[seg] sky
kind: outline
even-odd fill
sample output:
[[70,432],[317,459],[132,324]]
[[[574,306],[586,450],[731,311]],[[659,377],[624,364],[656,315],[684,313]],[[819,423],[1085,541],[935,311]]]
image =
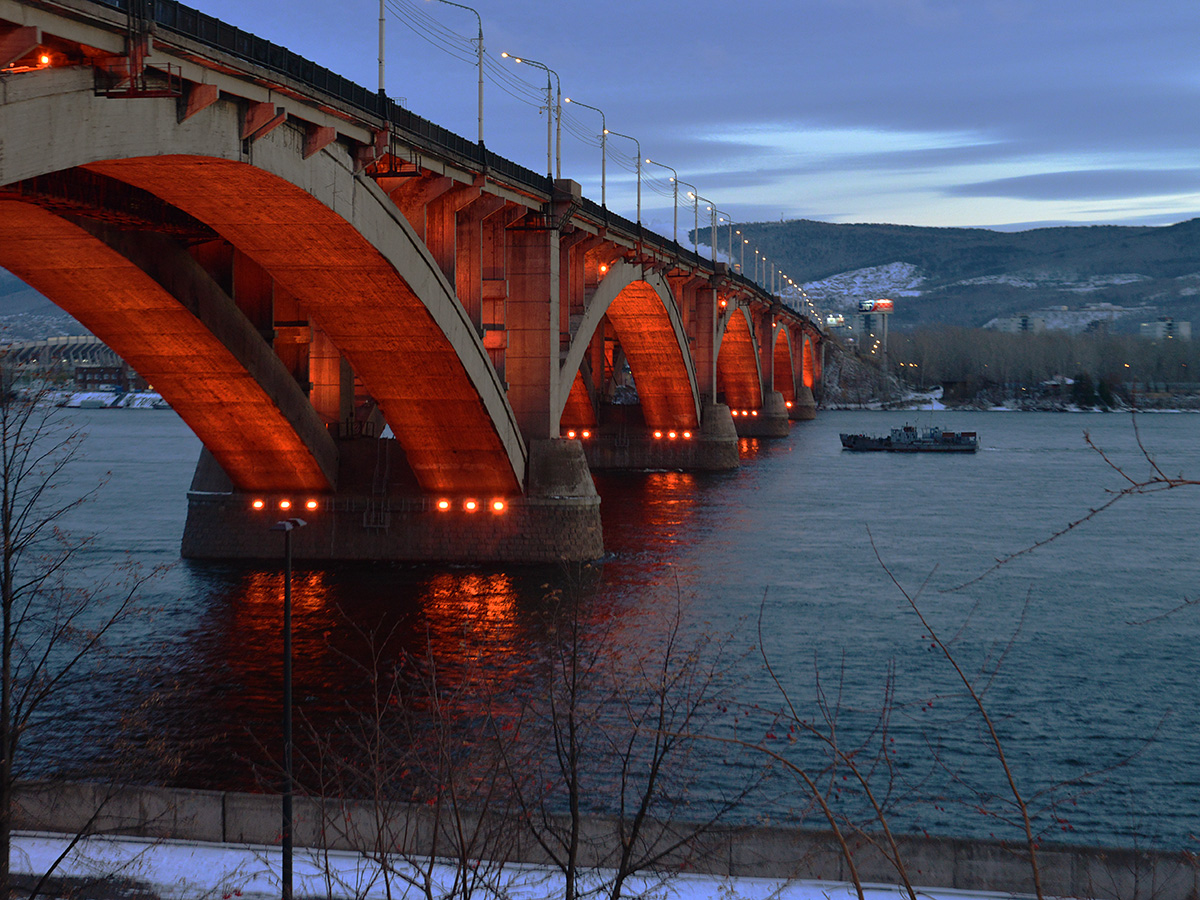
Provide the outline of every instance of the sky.
[[[1191,0],[656,0],[581,3],[576,0],[473,0],[477,15],[443,0],[385,0],[385,90],[414,112],[471,139],[478,135],[476,36],[482,22],[485,54],[484,137],[488,148],[538,172],[546,168],[545,71],[501,57],[501,52],[532,58],[556,71],[564,95],[603,111],[608,130],[637,138],[642,156],[674,169],[683,184],[676,204],[669,171],[653,164],[642,165],[642,220],[660,233],[672,235],[677,211],[680,238],[710,203],[737,222],[795,219],[1015,229],[1052,224],[1170,224],[1200,215],[1200,5]],[[372,89],[378,85],[378,1],[374,0],[189,0],[203,11],[284,46]],[[600,114],[577,104],[563,106],[562,176],[580,182],[587,197],[601,200]],[[606,200],[613,211],[635,219],[638,151],[632,139],[608,135]],[[694,187],[704,199],[697,210],[686,192]]]

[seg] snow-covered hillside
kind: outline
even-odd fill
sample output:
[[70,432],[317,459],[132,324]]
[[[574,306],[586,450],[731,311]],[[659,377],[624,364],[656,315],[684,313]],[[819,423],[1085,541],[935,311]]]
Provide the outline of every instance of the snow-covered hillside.
[[895,262],[886,265],[865,268],[838,274],[822,280],[810,282],[803,285],[804,290],[817,306],[837,310],[856,308],[859,300],[867,299],[907,297],[919,297],[921,292],[919,288],[925,279],[912,264]]

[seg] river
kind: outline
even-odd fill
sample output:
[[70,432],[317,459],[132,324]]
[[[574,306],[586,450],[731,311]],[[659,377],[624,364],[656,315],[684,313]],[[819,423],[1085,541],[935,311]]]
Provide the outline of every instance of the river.
[[[1047,805],[1037,793],[1060,784],[1040,822],[1050,837],[1074,842],[1200,849],[1200,704],[1200,608],[1171,611],[1199,593],[1195,538],[1200,486],[1128,498],[1058,539],[989,573],[996,559],[1032,546],[1106,501],[1125,482],[1111,462],[1136,479],[1149,475],[1128,414],[936,413],[938,425],[982,434],[977,455],[852,454],[840,450],[838,431],[880,431],[908,420],[924,425],[930,413],[824,412],[777,442],[743,441],[743,467],[717,475],[652,472],[599,476],[607,555],[589,602],[614,624],[609,639],[639,642],[641,614],[683,608],[689,631],[731,636],[739,708],[775,708],[781,699],[757,649],[760,616],[766,657],[793,701],[814,716],[818,682],[854,740],[886,709],[899,773],[913,792],[895,797],[901,826],[936,833],[986,837],[1000,828],[987,810],[1005,786],[984,729],[892,575],[910,595],[969,675],[995,670],[994,678],[978,681],[1015,775],[1036,808]],[[169,568],[142,590],[147,613],[109,637],[116,655],[63,697],[31,742],[40,765],[82,776],[117,759],[136,760],[140,776],[193,786],[249,789],[278,739],[279,568],[179,561],[178,548],[198,442],[172,412],[71,411],[90,434],[71,476],[74,490],[108,481],[67,525],[96,537],[77,559],[92,588],[114,563]],[[482,659],[499,689],[518,683],[537,635],[537,604],[566,577],[559,570],[383,565],[308,569],[296,573],[297,702],[319,724],[356,703],[352,660],[363,630],[387,630],[409,649],[427,650],[449,670]],[[1199,418],[1160,413],[1137,418],[1144,444],[1167,473],[1200,478]],[[797,803],[782,787],[759,794],[752,819],[790,822]],[[715,761],[707,781],[719,785],[723,771]],[[1109,461],[1084,442],[1086,430]]]

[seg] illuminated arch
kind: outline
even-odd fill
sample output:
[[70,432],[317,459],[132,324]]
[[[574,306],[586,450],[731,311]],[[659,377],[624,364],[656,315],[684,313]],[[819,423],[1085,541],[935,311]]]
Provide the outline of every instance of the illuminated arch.
[[661,275],[619,260],[611,266],[591,299],[562,366],[563,380],[571,388],[557,399],[557,413],[561,415],[572,392],[577,396],[580,366],[592,338],[607,316],[630,364],[647,426],[659,428],[698,428],[700,416],[700,405],[695,366],[678,306],[668,284]]
[[811,390],[820,379],[819,368],[812,335],[806,330],[803,336],[802,378],[804,385]]
[[358,176],[348,148],[336,142],[305,161],[303,125],[283,124],[249,146],[242,141],[238,101],[222,100],[179,124],[174,99],[117,102],[95,97],[90,71],[50,70],[32,76],[59,92],[36,91],[0,107],[0,134],[28,132],[27,122],[70,121],[71,141],[7,141],[0,165],[0,185],[79,166],[145,190],[198,219],[256,263],[297,300],[349,362],[393,429],[422,488],[432,491],[519,489],[524,476],[526,450],[510,406],[478,335],[442,272],[401,214],[369,177]]
[[791,404],[795,402],[796,389],[795,368],[792,345],[792,334],[788,328],[781,326],[776,331],[772,355],[774,390],[778,392],[783,396],[785,403]]
[[[199,298],[190,310],[144,270],[107,243],[77,225],[28,202],[0,201],[0,264],[51,299],[83,323],[153,385],[189,425],[240,488],[253,491],[294,490],[321,492],[335,486],[338,450],[296,381],[231,301],[213,285],[212,296]],[[200,294],[208,277],[181,247],[159,238],[150,251],[161,259],[174,251],[175,277]]]
[[749,315],[746,309],[739,307],[727,312],[721,333],[717,361],[718,391],[724,393],[726,403],[731,407],[757,409],[762,407],[762,382],[759,355],[755,344]]

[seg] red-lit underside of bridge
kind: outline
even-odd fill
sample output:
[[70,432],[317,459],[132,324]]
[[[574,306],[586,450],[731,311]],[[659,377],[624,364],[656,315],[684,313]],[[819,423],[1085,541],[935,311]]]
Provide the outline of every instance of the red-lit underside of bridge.
[[[167,21],[142,38],[147,54],[130,53],[126,15],[89,0],[65,0],[52,9],[29,0],[0,0],[0,67],[8,67],[0,101],[0,263],[73,314],[153,384],[199,436],[236,491],[336,492],[364,478],[347,473],[348,441],[371,439],[389,427],[399,449],[375,484],[427,494],[522,496],[534,492],[532,449],[576,426],[603,427],[616,393],[635,389],[640,416],[649,429],[700,429],[706,408],[721,401],[757,409],[774,395],[807,410],[819,376],[818,329],[743,278],[588,202],[572,182],[554,183],[460,141],[392,106],[373,111],[319,89],[294,74],[264,68]],[[168,0],[158,13],[191,21]]]

